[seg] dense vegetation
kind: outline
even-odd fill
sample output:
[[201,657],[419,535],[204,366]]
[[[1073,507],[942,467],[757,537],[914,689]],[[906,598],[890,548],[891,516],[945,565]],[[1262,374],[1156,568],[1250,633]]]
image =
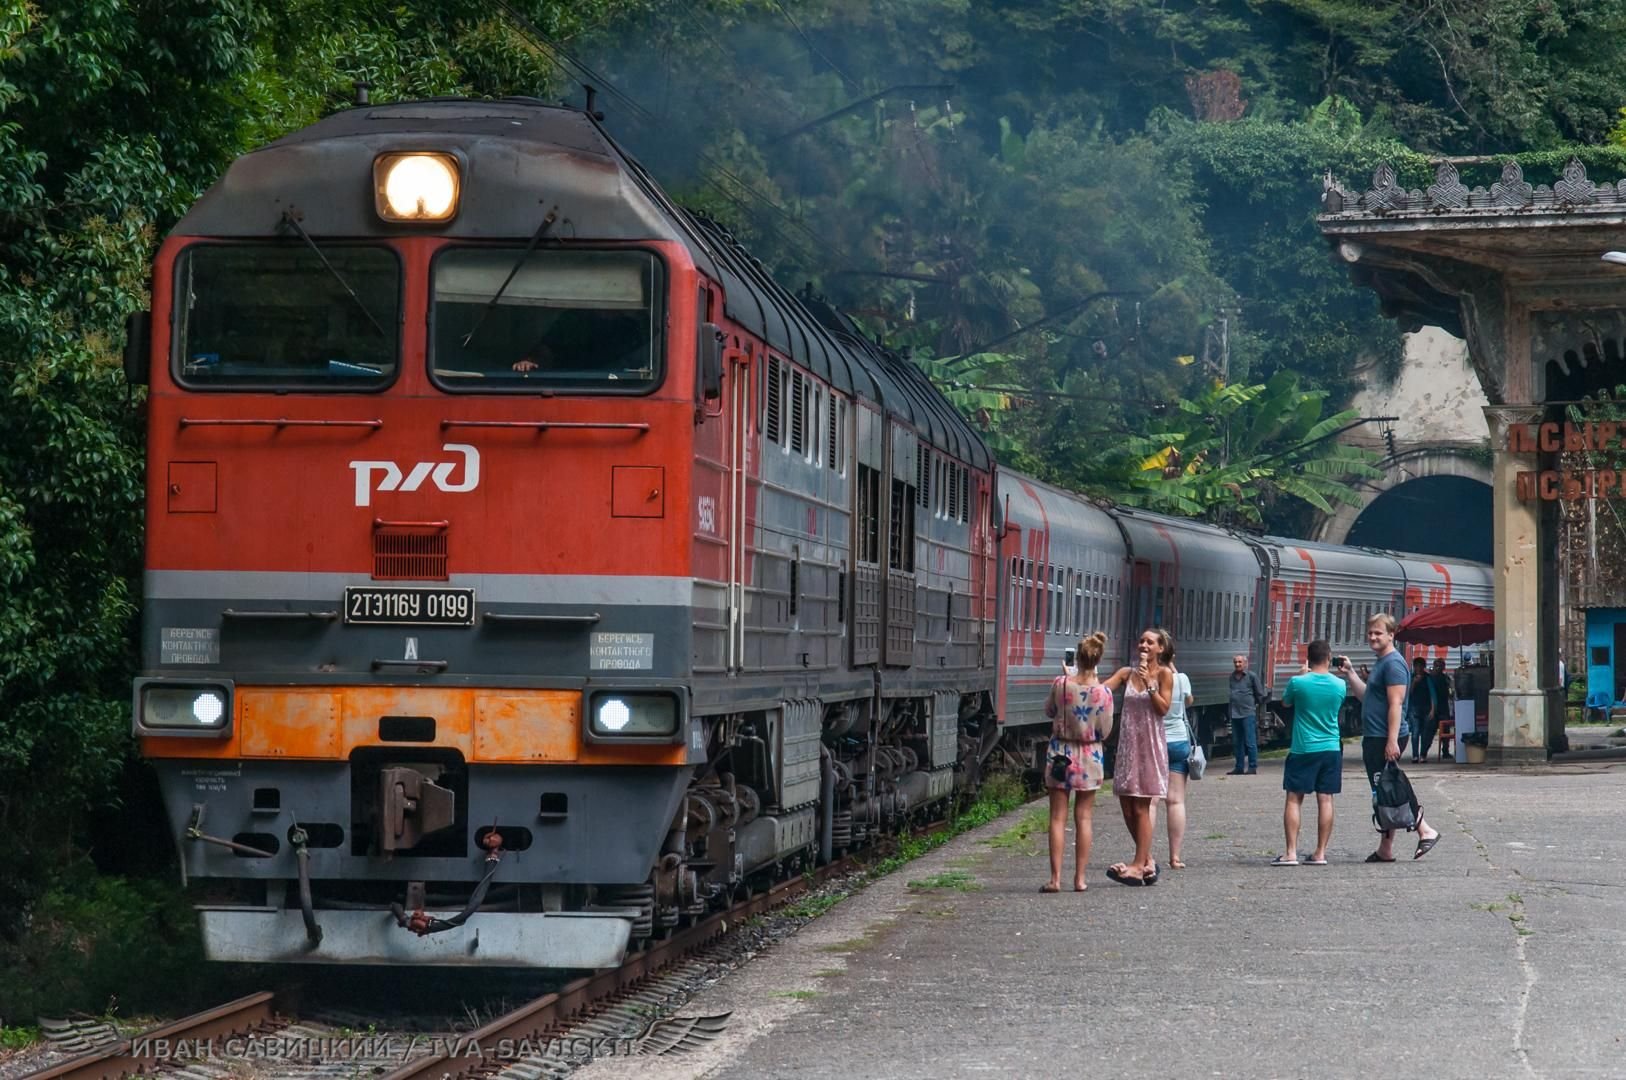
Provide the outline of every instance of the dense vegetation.
[[[127,924],[181,925],[163,888],[93,876],[89,824],[127,825],[152,816],[126,737],[140,542],[140,399],[118,377],[123,316],[146,304],[147,266],[156,239],[233,156],[342,105],[362,78],[378,101],[438,93],[572,95],[597,80],[611,127],[671,186],[739,232],[788,282],[807,280],[915,358],[983,421],[1007,460],[1061,480],[1138,501],[1291,525],[1292,506],[1336,498],[1341,465],[1322,452],[1358,353],[1398,359],[1397,333],[1326,258],[1311,217],[1326,168],[1358,185],[1381,158],[1421,182],[1430,154],[1522,155],[1551,164],[1581,146],[1595,173],[1626,171],[1617,149],[1602,147],[1622,103],[1612,79],[1626,50],[1626,0],[1025,0],[983,5],[960,0],[522,0],[510,5],[229,0],[0,0],[0,868],[0,1019],[140,994],[165,980],[130,980],[126,964],[182,965],[184,948],[158,958],[113,945]],[[128,871],[163,857],[102,842],[94,866]]]

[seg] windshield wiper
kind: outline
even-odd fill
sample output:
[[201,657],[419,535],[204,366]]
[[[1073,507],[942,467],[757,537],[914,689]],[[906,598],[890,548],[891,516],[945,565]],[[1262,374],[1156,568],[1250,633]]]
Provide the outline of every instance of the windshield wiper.
[[496,306],[523,265],[557,219],[557,207],[548,211],[497,291],[486,303],[480,312],[472,328],[463,338],[460,344],[461,350],[466,352],[491,311]]
[[320,248],[299,223],[291,210],[285,210],[282,217],[283,224],[291,226],[317,256],[323,266],[344,289],[382,338],[389,341],[389,335],[341,273],[329,261]]

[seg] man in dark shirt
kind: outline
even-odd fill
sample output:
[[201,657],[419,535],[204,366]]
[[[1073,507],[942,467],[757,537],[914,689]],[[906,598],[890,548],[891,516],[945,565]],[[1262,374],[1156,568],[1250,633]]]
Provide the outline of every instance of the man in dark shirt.
[[[1363,764],[1375,793],[1379,777],[1387,761],[1398,761],[1409,738],[1406,716],[1410,675],[1405,661],[1393,644],[1396,621],[1389,613],[1378,613],[1368,620],[1366,638],[1376,657],[1369,679],[1363,679],[1345,666],[1335,672],[1348,681],[1353,692],[1362,699]],[[1416,828],[1419,835],[1419,842],[1413,858],[1421,858],[1437,844],[1440,834],[1427,824],[1419,810]],[[1367,857],[1366,863],[1393,862],[1393,830],[1382,833],[1378,849]]]
[[1257,714],[1269,696],[1256,674],[1248,670],[1248,658],[1241,653],[1233,657],[1234,669],[1230,676],[1228,709],[1236,765],[1229,775],[1252,774],[1257,773]]
[[1433,689],[1429,681],[1426,658],[1420,656],[1414,658],[1407,700],[1407,723],[1412,733],[1411,748],[1411,763],[1418,763],[1421,757],[1426,757],[1427,747],[1432,742],[1433,736],[1428,727],[1434,718]]

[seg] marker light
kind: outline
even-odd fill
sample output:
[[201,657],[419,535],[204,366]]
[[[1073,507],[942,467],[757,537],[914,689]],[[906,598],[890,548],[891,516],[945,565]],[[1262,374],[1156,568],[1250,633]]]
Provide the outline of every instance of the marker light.
[[597,715],[598,726],[609,732],[621,732],[631,720],[631,712],[626,703],[617,697],[600,702]]
[[206,691],[199,694],[192,703],[192,713],[195,719],[200,723],[207,726],[213,726],[218,723],[224,712],[224,702],[222,697],[219,693],[212,691]]
[[374,164],[376,210],[383,220],[406,222],[439,222],[448,220],[456,214],[460,195],[460,178],[456,159],[449,154],[417,152],[380,155]]
[[224,732],[229,714],[229,690],[224,686],[168,685],[160,680],[138,687],[138,731],[160,729],[168,731]]
[[591,733],[600,736],[641,737],[671,739],[678,733],[680,713],[677,696],[669,692],[601,692],[593,695],[590,705]]

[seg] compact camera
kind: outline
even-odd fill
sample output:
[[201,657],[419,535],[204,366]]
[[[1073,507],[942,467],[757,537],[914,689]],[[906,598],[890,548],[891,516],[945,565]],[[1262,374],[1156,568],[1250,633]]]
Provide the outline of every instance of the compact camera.
[[1334,669],[1341,670],[1350,667],[1350,661],[1348,657],[1340,655],[1333,658],[1333,665]]

